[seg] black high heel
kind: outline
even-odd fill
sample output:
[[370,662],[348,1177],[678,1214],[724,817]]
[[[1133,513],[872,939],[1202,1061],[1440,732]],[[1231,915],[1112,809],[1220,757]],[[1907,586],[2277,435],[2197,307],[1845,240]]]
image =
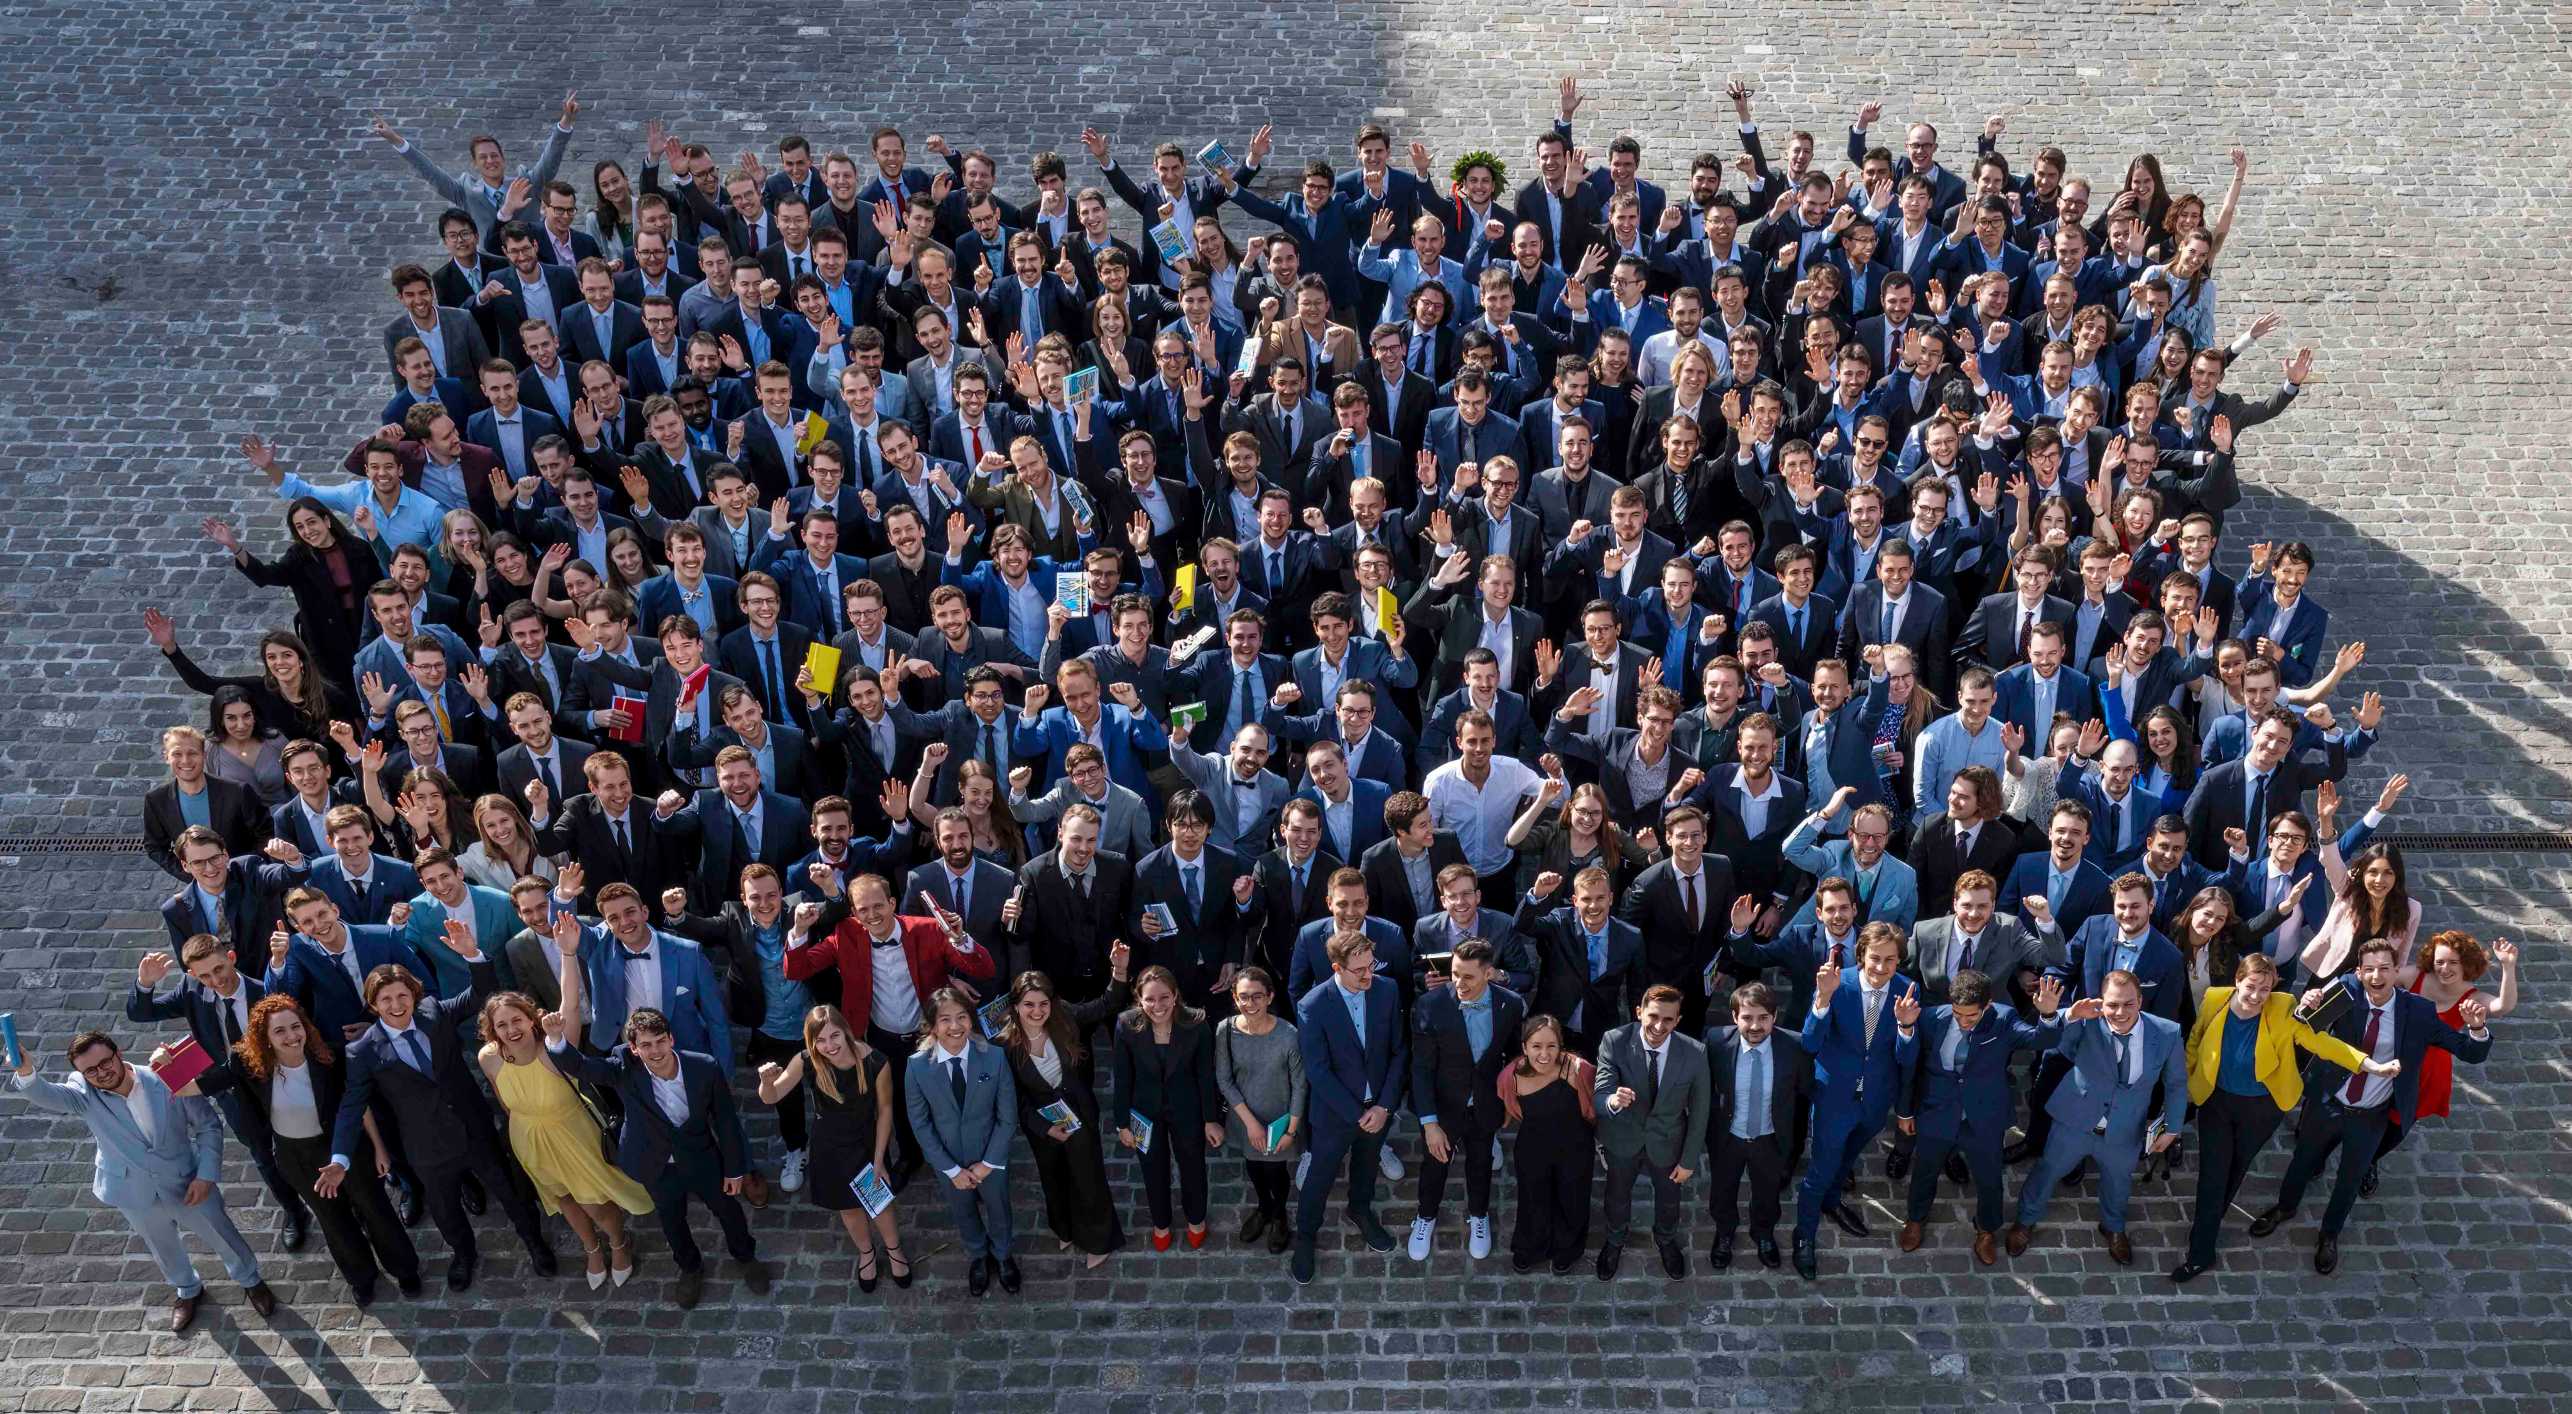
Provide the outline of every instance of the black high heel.
[[884,1253],[887,1262],[893,1269],[890,1274],[896,1287],[907,1290],[912,1286],[913,1276],[911,1265],[903,1254],[898,1244],[887,1244]]
[[871,1246],[860,1252],[858,1257],[857,1282],[862,1292],[871,1294],[877,1290],[879,1282],[875,1252]]

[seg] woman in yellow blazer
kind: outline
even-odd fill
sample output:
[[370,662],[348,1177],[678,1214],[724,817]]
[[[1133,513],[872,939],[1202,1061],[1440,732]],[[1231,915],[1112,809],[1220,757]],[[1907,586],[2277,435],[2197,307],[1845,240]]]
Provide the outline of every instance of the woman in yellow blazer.
[[2236,963],[2232,987],[2207,990],[2188,1043],[2190,1097],[2201,1142],[2198,1190],[2187,1257],[2169,1276],[2175,1282],[2188,1282],[2214,1265],[2224,1216],[2250,1167],[2283,1118],[2302,1101],[2303,1085],[2297,1047],[2351,1070],[2390,1074],[2399,1071],[2399,1061],[2377,1063],[2338,1038],[2313,1029],[2295,1016],[2293,998],[2276,993],[2277,968],[2269,956],[2251,952]]

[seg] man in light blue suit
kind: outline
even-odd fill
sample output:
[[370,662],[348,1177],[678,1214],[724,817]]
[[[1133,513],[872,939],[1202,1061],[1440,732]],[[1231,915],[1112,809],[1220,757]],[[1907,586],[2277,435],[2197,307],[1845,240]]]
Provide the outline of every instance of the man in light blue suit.
[[[1829,820],[1846,808],[1855,795],[1855,788],[1843,785],[1820,812],[1807,816],[1788,836],[1781,850],[1786,861],[1818,880],[1836,876],[1850,881],[1858,903],[1857,922],[1885,921],[1909,932],[1917,919],[1919,901],[1917,875],[1909,865],[1886,852],[1893,827],[1890,806],[1878,803],[1860,806],[1851,817],[1849,837],[1825,842],[1820,837]],[[1811,923],[1815,917],[1815,901],[1809,897],[1789,924]]]
[[[373,135],[393,145],[396,151],[449,204],[464,209],[474,222],[479,238],[488,240],[511,181],[502,147],[496,138],[478,135],[471,144],[471,170],[453,175],[443,172],[427,156],[413,147],[386,119],[379,117],[372,124]],[[553,178],[565,154],[579,107],[575,94],[566,94],[557,126],[548,133],[546,144],[536,161],[519,172],[534,189],[540,190]]]
[[971,1005],[953,988],[940,988],[924,1002],[932,1042],[906,1060],[902,1097],[926,1164],[947,1180],[946,1197],[970,1260],[969,1288],[975,1296],[983,1296],[995,1274],[1006,1293],[1016,1294],[1022,1285],[1010,1210],[1007,1164],[1016,1125],[1015,1086],[1010,1065],[997,1049],[975,1036]]
[[2187,1060],[2178,1023],[2146,1012],[2135,974],[2119,970],[2106,974],[2097,1017],[2068,1024],[2055,1052],[2071,1065],[2066,1077],[2046,1105],[2056,1125],[2039,1162],[2022,1189],[2017,1216],[2004,1238],[2010,1256],[2023,1254],[2057,1184],[2084,1162],[2095,1160],[2100,1177],[2101,1229],[2112,1260],[2130,1267],[2134,1257],[2126,1231],[2126,1204],[2135,1165],[2145,1150],[2156,1081],[2161,1091],[2160,1133],[2149,1137],[2149,1150],[2158,1153],[2177,1143],[2187,1110]]
[[38,1107],[82,1119],[96,1143],[93,1196],[119,1211],[144,1242],[174,1290],[170,1330],[183,1333],[192,1324],[205,1288],[180,1237],[185,1228],[222,1255],[228,1275],[242,1286],[252,1308],[265,1318],[276,1308],[257,1259],[228,1214],[218,1187],[223,1137],[212,1105],[200,1097],[180,1098],[156,1075],[126,1063],[114,1039],[95,1030],[76,1037],[67,1054],[76,1076],[59,1082],[38,1080],[32,1051],[20,1055],[13,1086]]

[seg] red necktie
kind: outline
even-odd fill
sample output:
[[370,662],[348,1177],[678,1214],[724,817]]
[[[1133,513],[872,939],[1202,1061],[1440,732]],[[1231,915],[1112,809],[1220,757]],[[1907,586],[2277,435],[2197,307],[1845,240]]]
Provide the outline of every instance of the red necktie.
[[977,422],[968,428],[971,450],[971,463],[968,468],[969,471],[978,469],[983,455],[979,423]]
[[[2372,1008],[2359,1050],[2371,1059],[2379,1037],[2385,1010],[2381,1007]],[[2366,1089],[2367,1073],[2362,1069],[2353,1073],[2344,1091],[2344,1103],[2355,1104],[2360,1101]]]

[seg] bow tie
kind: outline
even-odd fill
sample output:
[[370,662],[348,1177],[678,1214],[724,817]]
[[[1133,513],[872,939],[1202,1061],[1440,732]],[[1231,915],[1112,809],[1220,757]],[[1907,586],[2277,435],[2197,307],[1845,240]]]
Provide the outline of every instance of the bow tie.
[[895,935],[887,939],[871,939],[872,947],[879,950],[900,948],[901,938],[898,930]]

